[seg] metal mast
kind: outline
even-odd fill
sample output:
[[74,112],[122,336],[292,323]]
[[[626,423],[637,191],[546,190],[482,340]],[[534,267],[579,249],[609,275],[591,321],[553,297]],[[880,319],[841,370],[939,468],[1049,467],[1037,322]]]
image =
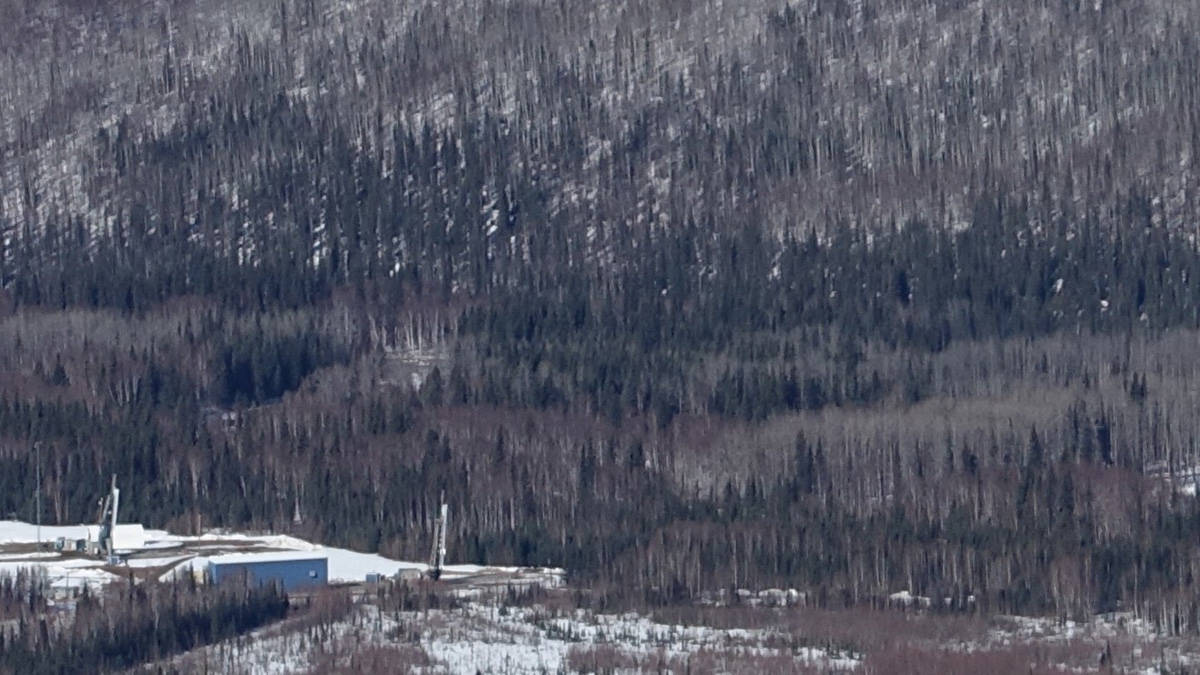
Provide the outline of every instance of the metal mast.
[[111,492],[112,498],[111,507],[110,538],[114,534],[117,524],[120,492],[116,485],[116,474],[113,474],[111,480]]
[[42,546],[41,525],[41,469],[40,452],[41,442],[37,441],[34,445],[36,461],[36,486],[35,490],[37,533],[37,550],[41,550]]
[[435,580],[440,578],[444,565],[446,550],[446,534],[448,519],[448,506],[445,502],[444,489],[441,496],[440,513],[435,525],[435,530],[429,565],[429,576]]
[[116,527],[120,493],[116,485],[116,474],[112,474],[111,481],[110,500],[109,504],[110,508],[109,521],[106,536],[102,538],[106,556],[112,556],[114,553],[114,539]]
[[102,501],[97,524],[97,537],[95,554],[108,555],[113,554],[113,543],[112,539],[117,525],[117,514],[119,506],[119,490],[116,486],[116,475],[112,474],[110,491]]

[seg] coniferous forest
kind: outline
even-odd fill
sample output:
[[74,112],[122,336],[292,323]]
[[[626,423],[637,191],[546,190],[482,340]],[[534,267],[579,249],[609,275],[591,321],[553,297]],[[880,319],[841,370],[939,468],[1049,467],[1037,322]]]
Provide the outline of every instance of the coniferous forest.
[[717,588],[803,588],[824,608],[870,604],[902,588],[969,612],[1086,613],[1133,609],[1173,632],[1200,632],[1200,509],[1195,490],[1200,430],[1200,4],[1159,0],[921,0],[792,1],[310,0],[0,0],[0,517],[33,520],[33,444],[41,441],[47,521],[86,522],[110,472],[119,475],[129,518],[183,532],[219,527],[271,529],[415,560],[427,553],[440,492],[451,504],[450,557],[464,562],[565,566],[573,582],[597,591],[685,601]]
[[69,623],[59,615],[38,614],[39,605],[47,601],[45,580],[23,574],[0,580],[0,614],[8,625],[0,633],[0,672],[36,675],[81,672],[121,672],[147,661],[233,637],[286,615],[289,607],[288,598],[275,587],[251,588],[226,587],[207,594],[190,579],[183,583],[160,586],[129,586],[101,600],[86,591],[76,601]]

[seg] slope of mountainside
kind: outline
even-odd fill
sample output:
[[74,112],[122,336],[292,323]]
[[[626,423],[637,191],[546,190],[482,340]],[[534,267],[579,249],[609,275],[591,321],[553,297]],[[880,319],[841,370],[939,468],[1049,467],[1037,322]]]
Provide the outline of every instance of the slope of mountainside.
[[559,566],[601,599],[685,602],[722,588],[799,588],[823,608],[867,605],[898,592],[948,599],[944,611],[1049,613],[1082,619],[1096,612],[1135,611],[1168,632],[1197,630],[1200,504],[1174,485],[1197,465],[1200,304],[1196,154],[1200,136],[1200,8],[1189,2],[775,1],[417,2],[290,0],[0,3],[0,513],[33,519],[31,444],[43,443],[46,511],[56,523],[90,517],[87,483],[112,472],[140,485],[128,504],[145,522],[187,533],[215,526],[267,528],[409,560],[425,554],[442,490],[456,514],[450,547],[477,564]]
[[[919,217],[943,225],[970,223],[974,201],[993,194],[1017,195],[1030,201],[1031,216],[1041,227],[1075,211],[1112,222],[1107,210],[1136,198],[1151,201],[1155,222],[1186,227],[1193,219],[1197,10],[1186,3],[601,3],[569,12],[548,2],[385,3],[360,0],[320,8],[310,3],[9,3],[4,74],[4,216],[17,231],[81,219],[91,232],[109,232],[137,206],[148,227],[184,231],[243,261],[266,235],[257,220],[313,214],[305,240],[328,252],[337,233],[324,227],[332,184],[355,179],[354,190],[420,193],[402,138],[450,134],[479,191],[461,227],[486,231],[485,221],[502,191],[509,206],[526,182],[550,211],[567,211],[574,230],[604,233],[616,223],[675,225],[704,216],[723,226],[747,210],[764,214],[774,233],[826,230],[833,221],[871,228]],[[367,223],[387,213],[380,202],[356,200],[355,209]],[[379,240],[368,254],[390,259],[397,241]],[[280,178],[293,180],[293,193],[261,193]],[[584,256],[609,240],[590,238]]]

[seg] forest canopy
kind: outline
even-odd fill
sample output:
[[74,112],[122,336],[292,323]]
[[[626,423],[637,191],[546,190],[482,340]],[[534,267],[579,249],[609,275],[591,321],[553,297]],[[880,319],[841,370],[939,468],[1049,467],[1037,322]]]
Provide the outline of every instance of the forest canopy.
[[1192,3],[872,0],[861,2],[461,2],[184,1],[138,4],[0,2],[0,368],[0,513],[27,519],[33,508],[32,443],[43,442],[48,510],[61,523],[89,518],[96,476],[117,473],[136,486],[125,507],[146,524],[191,530],[214,526],[270,528],[412,559],[426,551],[441,490],[454,509],[451,555],[470,562],[564,565],[580,583],[671,599],[729,586],[807,588],[828,607],[870,602],[900,589],[948,600],[951,608],[1084,613],[1136,606],[1175,630],[1197,630],[1200,514],[1195,494],[1200,305],[1196,156],[1200,137],[1200,9]]

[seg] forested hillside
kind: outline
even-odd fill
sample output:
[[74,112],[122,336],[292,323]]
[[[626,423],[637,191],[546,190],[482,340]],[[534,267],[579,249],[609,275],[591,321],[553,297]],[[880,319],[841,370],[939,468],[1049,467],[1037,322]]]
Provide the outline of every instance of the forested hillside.
[[591,589],[681,600],[726,587],[803,587],[824,607],[868,603],[904,588],[962,610],[1076,614],[1137,608],[1172,631],[1200,630],[1200,510],[1191,473],[1200,463],[1200,282],[1196,156],[1200,144],[1200,4],[1159,0],[618,1],[168,0],[0,2],[0,513],[32,519],[34,442],[42,441],[49,517],[65,523],[91,519],[104,475],[120,474],[130,517],[173,528],[264,527],[415,558],[428,550],[437,496],[444,489],[452,507],[451,556],[469,562],[561,565]]

